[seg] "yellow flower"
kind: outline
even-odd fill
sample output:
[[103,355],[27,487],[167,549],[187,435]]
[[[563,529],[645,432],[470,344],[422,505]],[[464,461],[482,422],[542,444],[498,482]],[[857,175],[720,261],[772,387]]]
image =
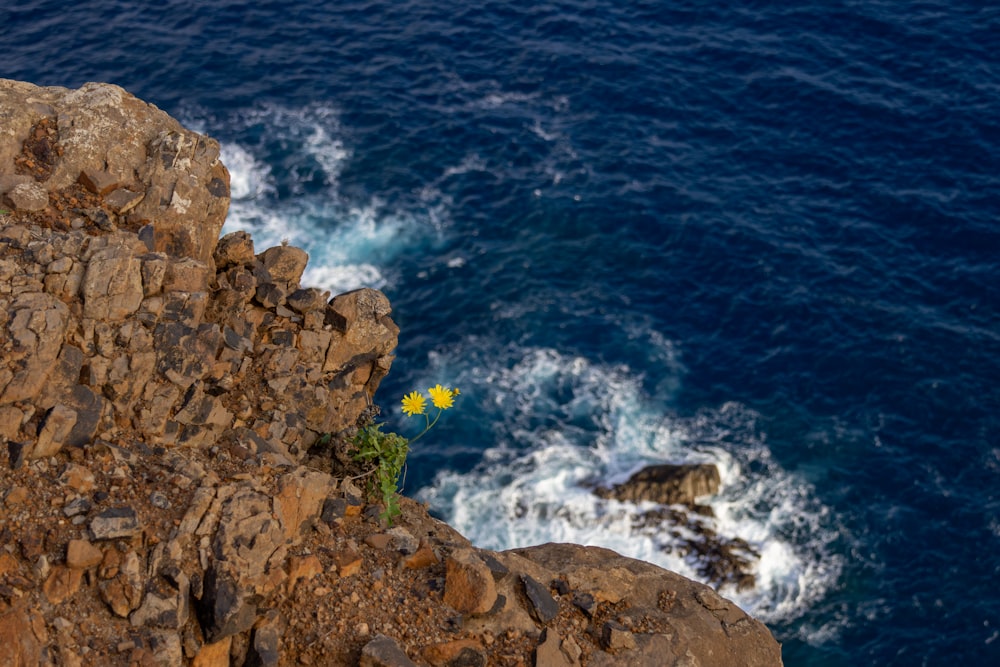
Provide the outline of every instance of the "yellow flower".
[[411,416],[419,414],[424,414],[426,406],[426,400],[418,391],[414,391],[402,398],[402,410],[407,416]]
[[453,406],[453,392],[439,384],[438,383],[435,387],[428,389],[428,391],[434,406],[442,410],[449,408]]

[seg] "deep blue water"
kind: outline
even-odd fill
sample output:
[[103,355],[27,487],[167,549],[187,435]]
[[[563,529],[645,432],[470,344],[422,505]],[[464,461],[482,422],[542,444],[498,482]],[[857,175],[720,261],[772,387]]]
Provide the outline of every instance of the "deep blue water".
[[439,382],[462,387],[459,404],[412,452],[406,491],[417,494],[482,546],[501,548],[553,539],[601,544],[693,574],[661,531],[632,528],[629,507],[592,498],[584,484],[615,479],[653,461],[713,461],[723,469],[724,492],[713,501],[720,533],[748,538],[762,553],[757,591],[732,597],[768,622],[783,645],[786,665],[1000,665],[1000,192],[1000,9],[987,3],[928,1],[765,3],[611,1],[489,2],[469,7],[433,0],[291,4],[275,2],[22,2],[0,8],[0,76],[73,87],[92,80],[114,82],[222,141],[235,188],[228,229],[250,229],[260,249],[286,238],[310,250],[309,282],[336,291],[369,284],[387,292],[402,330],[398,357],[379,395],[393,429],[408,432],[396,406],[402,393]]

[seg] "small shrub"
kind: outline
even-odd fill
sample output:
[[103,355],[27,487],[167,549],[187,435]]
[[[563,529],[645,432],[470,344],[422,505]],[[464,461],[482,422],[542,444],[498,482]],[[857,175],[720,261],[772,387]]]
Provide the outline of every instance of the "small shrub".
[[420,392],[414,391],[402,398],[402,411],[409,417],[420,415],[425,416],[425,428],[413,438],[408,439],[393,432],[384,433],[381,429],[384,424],[372,422],[360,428],[353,440],[355,461],[374,466],[365,476],[372,475],[368,492],[381,496],[384,509],[380,517],[391,525],[393,519],[401,514],[398,502],[400,486],[399,480],[405,470],[405,461],[410,445],[429,431],[438,421],[442,413],[454,405],[454,397],[460,393],[457,388],[449,389],[438,385],[427,390],[432,403],[438,410],[432,422],[427,412],[427,400]]

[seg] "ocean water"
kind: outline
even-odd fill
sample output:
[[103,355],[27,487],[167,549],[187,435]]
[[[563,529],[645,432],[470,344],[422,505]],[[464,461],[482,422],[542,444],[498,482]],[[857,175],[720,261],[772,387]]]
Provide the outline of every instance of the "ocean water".
[[696,577],[694,564],[676,554],[666,527],[637,527],[631,519],[641,508],[595,498],[587,486],[619,480],[649,462],[714,462],[723,473],[723,491],[711,501],[720,535],[746,538],[761,554],[753,592],[722,591],[772,627],[788,665],[1000,665],[1000,8],[989,3],[885,0],[787,3],[576,0],[461,4],[431,0],[219,3],[25,0],[0,6],[0,76],[73,87],[90,80],[115,82],[219,140],[234,181],[228,230],[247,229],[261,249],[286,239],[311,253],[306,283],[336,291],[371,285],[387,292],[402,330],[398,356],[378,396],[392,429],[416,431],[397,411],[401,394],[440,382],[463,389],[457,407],[412,451],[405,488],[482,546],[498,549],[554,540],[604,545]]

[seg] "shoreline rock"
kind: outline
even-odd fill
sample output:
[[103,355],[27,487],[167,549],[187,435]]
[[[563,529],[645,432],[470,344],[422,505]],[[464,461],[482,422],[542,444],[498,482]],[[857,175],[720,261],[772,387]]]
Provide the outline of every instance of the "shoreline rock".
[[391,366],[398,333],[386,296],[368,288],[336,296],[298,284],[309,256],[286,245],[258,252],[245,232],[217,239],[228,204],[228,179],[214,140],[189,132],[161,111],[108,84],[87,84],[77,91],[0,80],[0,202],[0,300],[0,664],[9,665],[471,665],[581,665],[624,664],[781,665],[780,648],[764,626],[702,584],[605,550],[574,545],[546,545],[497,553],[473,548],[465,538],[404,497],[400,524],[388,530],[355,483],[345,439],[372,407],[373,394]]

